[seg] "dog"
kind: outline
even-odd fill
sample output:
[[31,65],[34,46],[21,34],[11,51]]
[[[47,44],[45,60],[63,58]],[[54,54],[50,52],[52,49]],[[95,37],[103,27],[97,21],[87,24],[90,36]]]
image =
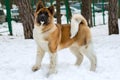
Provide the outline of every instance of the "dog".
[[65,48],[69,48],[72,53],[76,56],[76,61],[75,65],[80,65],[83,60],[83,56],[86,55],[90,61],[91,62],[91,66],[90,70],[93,71],[97,70],[96,69],[97,61],[96,54],[95,56],[94,51],[92,45],[92,38],[91,33],[86,20],[82,15],[78,14],[73,15],[71,19],[71,24],[55,24],[54,19],[54,6],[51,6],[47,8],[41,5],[41,3],[38,3],[35,14],[34,27],[33,33],[33,37],[37,45],[37,53],[36,62],[34,66],[32,67],[32,71],[36,71],[40,69],[41,65],[41,62],[44,56],[45,52],[48,52],[50,55],[50,63],[49,70],[47,74],[48,75],[55,73],[56,73],[56,67],[57,51],[58,51]]

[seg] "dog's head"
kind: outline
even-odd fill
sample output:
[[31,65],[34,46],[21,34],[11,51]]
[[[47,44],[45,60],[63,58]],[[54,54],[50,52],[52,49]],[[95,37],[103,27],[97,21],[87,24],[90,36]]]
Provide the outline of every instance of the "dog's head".
[[50,24],[53,20],[54,12],[54,6],[51,6],[47,8],[43,6],[44,5],[40,2],[39,2],[36,9],[35,16],[35,22],[40,25],[43,24],[41,25],[46,25]]

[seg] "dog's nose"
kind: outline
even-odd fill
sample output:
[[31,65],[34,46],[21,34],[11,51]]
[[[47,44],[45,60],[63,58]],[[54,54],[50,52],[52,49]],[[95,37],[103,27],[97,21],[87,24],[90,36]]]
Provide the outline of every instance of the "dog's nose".
[[41,19],[40,17],[41,21],[45,21],[45,15],[43,14],[41,14]]

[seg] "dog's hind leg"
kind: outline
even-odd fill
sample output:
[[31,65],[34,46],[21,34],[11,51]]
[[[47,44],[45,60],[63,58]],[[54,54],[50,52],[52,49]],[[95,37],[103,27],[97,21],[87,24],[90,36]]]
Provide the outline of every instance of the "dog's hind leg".
[[70,47],[71,52],[76,56],[76,61],[75,65],[80,65],[82,63],[83,59],[83,55],[80,53],[78,48],[76,47]]
[[35,64],[32,68],[32,71],[36,71],[40,69],[42,60],[45,53],[38,45],[37,50],[36,63]]
[[91,68],[90,69],[91,71],[95,71],[96,69],[97,64],[97,60],[96,55],[95,55],[92,47],[91,46],[90,44],[87,48],[85,55],[87,56],[91,63]]

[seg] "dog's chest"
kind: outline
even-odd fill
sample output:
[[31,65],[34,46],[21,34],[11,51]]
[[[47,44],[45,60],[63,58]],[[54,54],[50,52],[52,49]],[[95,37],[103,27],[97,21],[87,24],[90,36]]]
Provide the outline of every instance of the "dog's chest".
[[45,35],[39,30],[41,29],[35,28],[34,27],[33,34],[34,40],[36,41],[37,45],[41,47],[44,51],[49,51],[49,50],[48,43],[49,45],[48,41],[47,41],[44,39]]

